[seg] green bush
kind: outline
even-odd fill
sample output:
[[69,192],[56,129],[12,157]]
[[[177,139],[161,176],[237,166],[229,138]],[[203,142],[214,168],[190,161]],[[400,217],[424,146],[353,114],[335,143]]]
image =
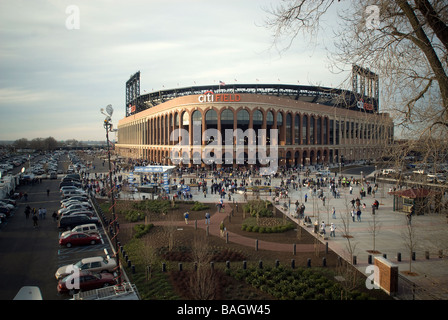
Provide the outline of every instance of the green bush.
[[129,210],[125,212],[125,219],[130,222],[136,222],[144,219],[145,218],[145,214],[139,211],[135,210]]
[[135,231],[134,237],[136,238],[140,238],[148,233],[150,230],[154,225],[152,224],[148,224],[146,225],[142,224],[138,224],[134,226],[134,233]]
[[209,209],[209,205],[196,201],[195,201],[191,209],[193,211],[199,211]]

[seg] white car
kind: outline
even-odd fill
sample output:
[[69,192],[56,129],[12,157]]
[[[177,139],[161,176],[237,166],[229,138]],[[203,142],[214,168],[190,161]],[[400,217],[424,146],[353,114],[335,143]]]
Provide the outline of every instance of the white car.
[[58,269],[55,274],[56,279],[59,280],[70,274],[76,272],[85,271],[89,271],[93,273],[109,272],[112,273],[117,266],[116,260],[108,256],[104,257],[100,256],[95,257],[85,258],[81,260],[74,264],[68,265],[63,266]]

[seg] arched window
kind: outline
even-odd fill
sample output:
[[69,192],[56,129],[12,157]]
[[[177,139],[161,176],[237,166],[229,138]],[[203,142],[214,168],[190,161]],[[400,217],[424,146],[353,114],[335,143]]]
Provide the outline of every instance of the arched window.
[[289,145],[292,143],[291,134],[292,121],[292,117],[290,113],[287,113],[286,118],[286,144]]
[[184,112],[182,116],[182,126],[189,126],[189,116],[188,112]]
[[256,110],[253,114],[253,126],[261,126],[263,123],[263,115],[261,111],[260,110]]
[[233,127],[233,112],[231,110],[227,109],[225,109],[221,114],[221,124],[228,125],[232,125]]
[[299,115],[295,115],[294,128],[294,144],[299,145],[300,143],[300,131],[299,133],[300,125],[300,119]]
[[302,120],[302,143],[303,145],[307,145],[308,143],[308,117],[307,115],[303,115]]
[[243,109],[244,110],[240,110],[237,115],[237,119],[238,125],[248,125],[249,123],[249,114],[247,110]]
[[277,115],[277,127],[281,127],[283,124],[283,116],[281,112],[278,112]]
[[312,116],[310,117],[309,132],[309,136],[310,134],[309,140],[311,145],[313,145],[315,142],[314,138],[315,136],[315,126],[314,124],[315,120],[314,116]]
[[316,127],[317,133],[317,144],[322,144],[322,137],[321,132],[322,124],[322,120],[320,116],[318,119],[317,117],[317,129]]
[[266,121],[267,119],[267,126],[272,126],[274,123],[274,119],[273,114],[270,110],[267,114]]
[[207,111],[205,117],[205,121],[207,126],[212,125],[216,125],[217,123],[217,114],[215,110],[213,109],[211,109]]
[[202,121],[202,116],[200,111],[198,110],[197,110],[193,112],[192,116],[192,120],[193,122],[196,121]]

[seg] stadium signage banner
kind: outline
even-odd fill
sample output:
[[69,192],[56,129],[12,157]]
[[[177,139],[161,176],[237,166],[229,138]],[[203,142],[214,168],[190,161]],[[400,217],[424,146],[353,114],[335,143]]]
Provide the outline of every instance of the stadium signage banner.
[[241,96],[238,94],[216,94],[211,91],[208,91],[198,97],[198,101],[202,103],[211,102],[237,102],[241,101]]

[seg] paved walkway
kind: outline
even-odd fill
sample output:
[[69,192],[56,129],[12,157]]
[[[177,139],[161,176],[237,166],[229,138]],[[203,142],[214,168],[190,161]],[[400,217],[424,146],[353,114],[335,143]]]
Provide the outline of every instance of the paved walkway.
[[[206,230],[208,226],[209,234],[214,236],[221,237],[220,225],[228,216],[230,212],[230,208],[226,206],[226,210],[222,210],[211,215],[210,221],[209,225],[206,224],[205,219],[197,220],[197,227]],[[287,252],[293,252],[293,244],[289,244],[259,240],[258,241],[258,250],[278,251]],[[228,234],[228,241],[250,247],[255,248],[256,241],[254,238],[246,237],[240,234],[228,231],[225,232]],[[296,244],[296,252],[315,252],[314,244]],[[183,227],[195,227],[195,221],[189,220],[188,224],[183,221],[176,221],[176,225],[178,228]],[[172,221],[153,221],[153,225],[165,225],[172,224]],[[223,241],[227,238],[225,234]],[[323,246],[322,250],[324,250]]]
[[[291,209],[282,212],[293,220],[299,222],[290,215],[294,210],[296,200],[303,202],[306,193],[308,197],[306,204],[305,215],[310,216],[312,220],[325,221],[328,227],[332,221],[336,226],[336,237],[331,237],[323,242],[328,242],[329,248],[348,261],[352,260],[348,248],[350,243],[357,261],[356,267],[366,275],[369,256],[368,250],[378,250],[380,256],[386,255],[389,260],[397,265],[401,276],[426,291],[426,299],[439,299],[448,300],[448,224],[445,216],[436,214],[414,216],[412,222],[414,237],[416,244],[414,249],[415,255],[415,260],[411,259],[410,251],[407,246],[409,237],[406,217],[404,213],[393,211],[392,204],[393,197],[388,194],[389,184],[381,184],[375,198],[370,195],[360,201],[367,204],[361,216],[361,222],[354,222],[350,219],[348,224],[350,239],[343,237],[344,231],[343,219],[347,220],[347,215],[351,207],[350,200],[359,196],[360,187],[355,187],[351,195],[348,188],[340,188],[340,198],[335,198],[328,192],[328,188],[323,188],[326,199],[326,206],[306,188],[290,191]],[[291,251],[291,244],[277,244],[259,241],[258,249]],[[216,203],[219,201],[219,195],[209,193],[205,199],[202,193],[198,193],[196,188],[192,188],[193,200]],[[227,213],[220,213],[212,216],[211,226],[209,232],[214,235],[219,235],[219,225]],[[229,240],[238,243],[254,247],[254,239],[241,236],[233,233],[229,233]],[[374,217],[371,213],[371,205],[376,198],[380,203],[380,207]],[[314,251],[313,245],[297,245],[297,251],[307,252]],[[232,200],[236,202],[244,202],[243,194],[236,194]],[[273,179],[272,186],[279,186],[281,179]],[[414,276],[408,276],[402,273],[410,270],[417,274]],[[288,204],[288,199],[281,199],[279,205]],[[198,221],[198,227],[205,227],[204,221]],[[334,206],[336,213],[335,219],[331,213]],[[268,195],[262,195],[261,198],[271,200]],[[312,228],[303,228],[313,234]],[[401,254],[401,262],[396,258]],[[443,254],[439,257],[440,249]],[[186,177],[187,183],[190,178]]]

